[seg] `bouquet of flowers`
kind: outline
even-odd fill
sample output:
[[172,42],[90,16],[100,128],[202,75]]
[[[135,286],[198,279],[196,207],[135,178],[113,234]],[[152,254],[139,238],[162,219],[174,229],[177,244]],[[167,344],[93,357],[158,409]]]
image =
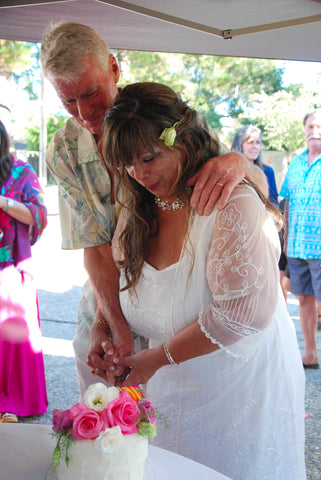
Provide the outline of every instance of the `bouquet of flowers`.
[[96,449],[102,453],[109,453],[117,451],[125,435],[136,433],[151,438],[156,435],[156,419],[155,408],[139,386],[125,387],[108,387],[101,383],[97,383],[90,386],[86,391],[84,397],[84,403],[78,403],[70,409],[62,411],[57,409],[53,411],[53,431],[57,438],[57,444],[53,456],[53,466],[56,466],[60,459],[63,449],[65,453],[65,462],[68,467],[69,461],[68,450],[73,440],[94,440]]

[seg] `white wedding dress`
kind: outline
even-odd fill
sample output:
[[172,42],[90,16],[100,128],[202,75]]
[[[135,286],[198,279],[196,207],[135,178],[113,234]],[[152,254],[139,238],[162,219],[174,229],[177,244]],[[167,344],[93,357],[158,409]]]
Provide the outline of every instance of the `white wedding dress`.
[[[215,211],[208,217],[191,215],[188,237],[178,262],[160,271],[145,262],[137,288],[137,296],[129,294],[128,289],[120,294],[122,308],[132,330],[148,338],[150,347],[163,343],[197,319],[205,336],[222,347],[216,352],[187,361],[175,367],[168,365],[157,371],[147,384],[147,393],[169,425],[167,430],[162,421],[158,421],[158,433],[153,444],[203,463],[235,480],[305,480],[304,449],[304,375],[294,327],[288,315],[279,282],[278,258],[280,253],[279,238],[272,219],[252,188],[244,184],[235,189],[226,208],[220,212]],[[120,258],[117,230],[114,238],[113,249],[115,260]]]

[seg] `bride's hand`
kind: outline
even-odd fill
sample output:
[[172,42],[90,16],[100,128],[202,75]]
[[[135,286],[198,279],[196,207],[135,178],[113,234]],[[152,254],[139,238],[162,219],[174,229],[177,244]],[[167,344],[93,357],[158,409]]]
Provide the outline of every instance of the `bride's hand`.
[[120,357],[119,360],[118,365],[124,367],[130,367],[131,369],[129,374],[125,380],[119,386],[128,386],[144,384],[148,382],[148,381],[161,366],[165,364],[162,352],[162,349],[156,348],[143,350],[133,355],[126,357]]

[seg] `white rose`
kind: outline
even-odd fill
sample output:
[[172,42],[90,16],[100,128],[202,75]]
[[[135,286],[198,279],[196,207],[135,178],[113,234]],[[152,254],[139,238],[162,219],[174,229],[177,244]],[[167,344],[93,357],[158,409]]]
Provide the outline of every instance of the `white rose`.
[[105,429],[104,431],[100,433],[98,437],[95,439],[94,443],[96,450],[100,453],[112,453],[117,451],[121,445],[123,441],[123,435],[119,426],[114,427]]
[[115,387],[108,387],[101,383],[96,383],[89,386],[86,391],[84,395],[84,404],[89,408],[93,409],[97,411],[101,411],[105,409],[110,402],[118,398],[119,394],[119,390]]

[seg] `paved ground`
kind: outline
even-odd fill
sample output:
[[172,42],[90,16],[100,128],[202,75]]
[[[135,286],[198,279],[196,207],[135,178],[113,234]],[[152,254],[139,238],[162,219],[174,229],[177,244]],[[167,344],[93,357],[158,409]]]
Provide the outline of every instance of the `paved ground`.
[[[60,233],[59,218],[54,198],[50,200],[49,217],[49,224],[38,244],[33,247],[33,256],[35,261],[43,341],[43,345],[49,406],[47,414],[37,417],[25,417],[24,422],[51,424],[51,416],[53,408],[64,409],[70,407],[78,401],[78,388],[71,341],[75,332],[76,324],[77,308],[81,293],[81,287],[87,277],[82,266],[82,251],[61,251],[60,246]],[[306,413],[310,415],[306,420],[306,452],[307,480],[321,480],[321,370],[306,370]],[[298,305],[295,297],[290,295],[288,304],[289,312],[295,324],[300,348],[303,349],[303,340],[299,320]],[[321,361],[321,331],[318,335],[319,357]]]

